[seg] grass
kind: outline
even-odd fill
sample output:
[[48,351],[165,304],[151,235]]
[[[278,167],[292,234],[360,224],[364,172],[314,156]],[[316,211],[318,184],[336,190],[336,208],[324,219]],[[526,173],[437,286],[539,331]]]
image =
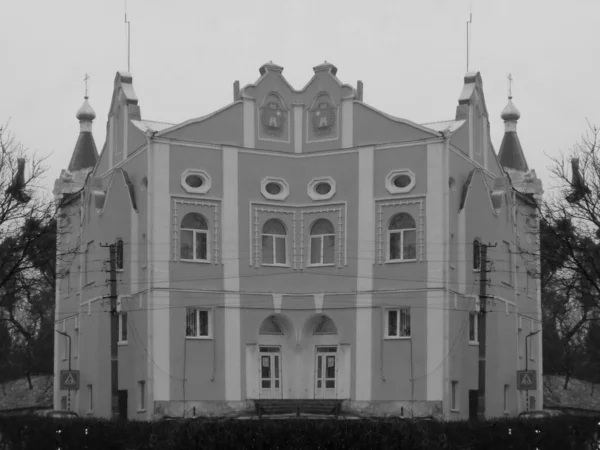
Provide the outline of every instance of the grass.
[[34,406],[47,406],[52,405],[53,397],[53,375],[44,375],[40,376],[32,376],[33,390],[29,389],[27,379],[23,378],[7,382],[0,386],[0,410]]

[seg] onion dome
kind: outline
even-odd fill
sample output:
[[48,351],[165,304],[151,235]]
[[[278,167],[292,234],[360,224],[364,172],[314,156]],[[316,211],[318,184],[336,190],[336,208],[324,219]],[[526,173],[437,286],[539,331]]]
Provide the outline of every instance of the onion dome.
[[518,121],[520,117],[520,113],[512,101],[512,96],[510,96],[509,99],[508,103],[502,112],[501,117],[504,121]]
[[96,116],[95,112],[88,102],[88,97],[86,96],[83,104],[79,109],[77,112],[76,117],[79,121],[92,121],[94,120]]

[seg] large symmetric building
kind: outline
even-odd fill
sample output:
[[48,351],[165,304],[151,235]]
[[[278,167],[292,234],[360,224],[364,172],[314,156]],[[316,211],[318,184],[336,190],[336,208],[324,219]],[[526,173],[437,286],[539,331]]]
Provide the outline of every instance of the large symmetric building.
[[[541,184],[527,164],[515,128],[520,115],[510,99],[502,115],[507,130],[498,155],[490,141],[490,124],[479,73],[466,73],[454,119],[421,125],[383,113],[363,102],[363,86],[342,84],[332,63],[320,64],[304,89],[296,90],[282,77],[282,68],[270,62],[261,67],[259,80],[241,89],[235,81],[232,103],[211,114],[173,125],[143,119],[130,74],[117,72],[104,143],[99,156],[90,130],[95,114],[86,100],[77,115],[82,130],[70,163],[56,182],[55,193],[62,205],[58,266],[63,275],[56,292],[56,328],[72,338],[71,367],[81,372],[80,390],[71,394],[71,408],[82,414],[110,417],[110,312],[107,244],[116,244],[119,339],[119,410],[131,419],[157,418],[165,414],[219,414],[252,408],[252,400],[270,398],[295,399],[331,398],[344,400],[343,408],[368,414],[431,415],[448,419],[467,418],[477,407],[479,345],[480,275],[488,269],[486,411],[488,417],[512,414],[541,403],[543,390],[517,391],[517,369],[535,369],[541,387],[541,332],[541,311],[537,253],[539,248],[537,204],[542,196]],[[68,368],[68,337],[56,334],[55,372]],[[66,407],[67,392],[61,390],[56,376],[54,407]],[[489,243],[488,264],[482,265],[479,248]]]

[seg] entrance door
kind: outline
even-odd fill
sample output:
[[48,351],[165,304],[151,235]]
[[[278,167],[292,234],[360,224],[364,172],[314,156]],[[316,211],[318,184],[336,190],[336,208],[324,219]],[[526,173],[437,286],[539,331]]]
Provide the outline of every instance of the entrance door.
[[281,375],[281,348],[277,346],[264,347],[260,347],[260,398],[282,398]]
[[328,399],[337,398],[336,382],[337,368],[337,347],[333,346],[334,347],[316,347],[316,354],[315,377],[315,398],[321,398]]
[[479,390],[469,390],[469,420],[474,421],[476,421],[478,417]]
[[118,408],[119,420],[127,420],[128,416],[128,391],[126,390],[119,390],[118,393]]

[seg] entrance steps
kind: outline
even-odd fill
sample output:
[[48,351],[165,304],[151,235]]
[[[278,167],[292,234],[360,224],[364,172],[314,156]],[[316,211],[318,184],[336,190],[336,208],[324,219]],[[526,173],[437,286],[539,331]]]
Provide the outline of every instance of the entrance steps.
[[332,399],[262,399],[260,400],[254,400],[256,413],[259,417],[263,415],[278,415],[295,414],[299,416],[300,414],[307,415],[331,415],[337,417],[341,410],[342,400]]

